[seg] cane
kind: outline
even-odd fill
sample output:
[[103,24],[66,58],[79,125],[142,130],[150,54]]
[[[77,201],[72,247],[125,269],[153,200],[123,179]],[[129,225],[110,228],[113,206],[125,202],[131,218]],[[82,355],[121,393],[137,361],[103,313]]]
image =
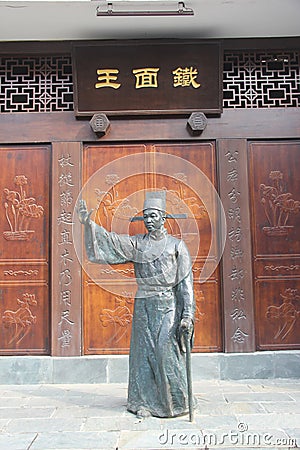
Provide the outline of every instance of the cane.
[[188,327],[184,332],[184,338],[186,350],[186,367],[187,381],[188,393],[189,415],[189,421],[193,423],[194,417],[193,401],[192,382],[191,359],[191,345],[190,340],[191,338],[190,333]]

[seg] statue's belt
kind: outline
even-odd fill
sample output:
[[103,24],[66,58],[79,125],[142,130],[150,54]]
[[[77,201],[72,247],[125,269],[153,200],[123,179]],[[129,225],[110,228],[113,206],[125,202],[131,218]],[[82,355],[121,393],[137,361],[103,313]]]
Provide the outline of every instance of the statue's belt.
[[174,293],[172,289],[156,290],[145,290],[141,288],[139,288],[136,294],[136,298],[144,298],[159,297],[163,297],[167,299],[171,299],[174,298]]

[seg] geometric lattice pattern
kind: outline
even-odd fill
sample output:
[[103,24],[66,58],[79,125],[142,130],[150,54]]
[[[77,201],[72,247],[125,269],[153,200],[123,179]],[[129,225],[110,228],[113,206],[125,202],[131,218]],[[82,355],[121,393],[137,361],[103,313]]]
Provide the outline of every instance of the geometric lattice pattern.
[[40,112],[69,111],[74,109],[73,98],[72,65],[70,56],[43,56],[15,57],[0,57],[0,112]]
[[230,53],[226,52],[224,56],[223,91],[223,104],[224,108],[249,108],[272,107],[300,107],[300,85],[299,52],[290,50],[278,51],[247,51]]
[[[223,88],[223,108],[293,107],[300,107],[300,81],[299,52],[291,50],[270,51],[243,51],[225,52],[224,57]],[[72,67],[71,56],[54,56],[0,57],[0,112],[43,112],[70,111],[74,110],[73,95]]]

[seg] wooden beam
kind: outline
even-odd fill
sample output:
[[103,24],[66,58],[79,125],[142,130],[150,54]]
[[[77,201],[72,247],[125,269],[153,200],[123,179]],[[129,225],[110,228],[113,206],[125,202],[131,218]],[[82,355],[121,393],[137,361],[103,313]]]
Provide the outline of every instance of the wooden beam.
[[254,139],[258,138],[269,139],[300,138],[300,108],[289,108],[232,109],[226,109],[220,117],[209,117],[207,127],[200,136],[192,136],[189,132],[187,126],[188,117],[160,118],[140,118],[112,119],[109,132],[104,136],[100,138],[92,131],[88,119],[76,119],[73,112],[39,113],[1,113],[0,142],[4,144],[17,143],[28,143],[37,142],[41,143],[54,142],[110,142],[168,140],[180,140],[193,141],[232,138]]

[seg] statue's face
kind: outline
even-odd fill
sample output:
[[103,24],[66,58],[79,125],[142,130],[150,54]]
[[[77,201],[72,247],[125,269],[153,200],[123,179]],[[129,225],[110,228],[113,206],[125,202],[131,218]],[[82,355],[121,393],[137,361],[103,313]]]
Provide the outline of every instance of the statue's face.
[[164,224],[165,220],[165,216],[163,212],[159,210],[153,209],[145,209],[143,213],[144,223],[146,228],[148,232],[154,231],[162,228]]

